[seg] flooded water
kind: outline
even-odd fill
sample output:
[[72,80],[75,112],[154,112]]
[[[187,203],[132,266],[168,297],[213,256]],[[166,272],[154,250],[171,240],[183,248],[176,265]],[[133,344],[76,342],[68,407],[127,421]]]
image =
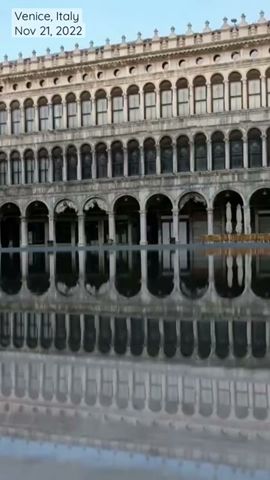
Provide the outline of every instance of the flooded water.
[[0,323],[0,442],[1,480],[23,478],[32,479],[62,478],[66,480],[91,478],[100,479],[175,479],[216,480],[269,479],[270,471],[269,447],[270,433],[269,401],[270,397],[269,356],[270,334],[269,324],[270,304],[270,250],[237,250],[172,249],[113,250],[20,251],[1,254]]

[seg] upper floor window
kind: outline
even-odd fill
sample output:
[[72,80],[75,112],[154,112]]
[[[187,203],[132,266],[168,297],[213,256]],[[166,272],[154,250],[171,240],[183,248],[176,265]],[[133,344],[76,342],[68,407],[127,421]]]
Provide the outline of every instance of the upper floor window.
[[25,131],[26,133],[33,132],[34,130],[35,111],[34,104],[32,99],[27,99],[24,104],[25,124]]
[[178,137],[177,142],[177,170],[180,172],[190,171],[190,146],[188,137],[183,135],[183,136]]
[[88,126],[91,124],[91,100],[90,93],[88,92],[83,92],[81,95],[81,124],[83,127]]
[[62,128],[63,110],[63,106],[61,97],[58,95],[57,95],[53,97],[52,101],[52,105],[53,125],[53,129],[60,129]]
[[183,78],[178,80],[177,85],[177,102],[178,112],[177,112],[179,116],[185,116],[189,114],[189,92],[187,79]]
[[230,133],[230,168],[233,169],[238,168],[242,168],[243,166],[243,140],[241,131],[237,130],[235,130]]
[[112,122],[115,123],[119,123],[123,122],[124,116],[124,107],[123,94],[121,89],[119,88],[114,88],[111,95],[112,107]]
[[161,139],[160,144],[161,164],[161,173],[169,173],[173,171],[173,151],[172,142],[171,138],[166,136]]
[[128,120],[131,121],[138,121],[140,118],[140,101],[139,88],[136,86],[130,86],[127,93],[128,107]]
[[124,172],[124,160],[123,147],[121,141],[117,141],[112,144],[112,176],[114,177],[123,176]]
[[84,144],[81,148],[81,154],[82,174],[82,179],[88,179],[92,177],[92,155],[91,148],[88,144]]
[[194,98],[195,114],[203,114],[207,112],[207,94],[206,81],[204,77],[200,76],[194,79]]
[[108,157],[106,145],[103,143],[101,143],[96,146],[96,156],[97,174],[97,178],[102,178],[107,177],[107,169]]
[[171,117],[172,115],[172,87],[170,82],[169,81],[165,81],[161,83],[160,88],[160,96],[161,112],[161,116],[162,118]]
[[144,117],[146,120],[151,119],[155,119],[156,117],[156,97],[155,88],[153,84],[150,83],[144,86],[144,103],[145,107]]
[[204,134],[200,133],[195,136],[195,171],[203,171],[207,170],[207,147],[206,138]]
[[25,174],[25,179],[24,179],[26,184],[34,183],[34,166],[35,168],[34,160],[34,156],[33,151],[29,149],[24,154]]
[[252,168],[261,167],[262,165],[262,141],[261,134],[260,130],[254,128],[248,131],[248,151],[249,167]]
[[6,185],[7,181],[7,158],[5,153],[4,152],[0,152],[0,185]]
[[248,108],[252,109],[253,108],[260,108],[261,106],[261,82],[260,73],[259,71],[254,69],[254,70],[249,71],[247,75],[247,80],[248,102]]
[[68,147],[67,152],[67,180],[76,180],[77,178],[77,150],[75,146],[72,145]]
[[212,111],[215,113],[224,111],[224,86],[223,79],[222,75],[218,74],[217,74],[212,77],[211,85],[212,93]]
[[215,132],[212,136],[212,169],[215,170],[221,170],[225,168],[225,147],[224,136],[222,132]]
[[230,106],[230,110],[238,110],[242,109],[242,80],[241,76],[238,72],[234,72],[230,74],[229,79],[229,90]]
[[40,183],[44,183],[49,181],[49,157],[48,152],[45,148],[41,148],[38,153],[38,180]]
[[155,174],[156,172],[156,145],[154,139],[150,138],[149,138],[144,141],[144,160],[145,174]]
[[38,105],[39,125],[39,130],[42,131],[48,130],[49,126],[49,108],[47,99],[44,97],[43,97],[38,100]]
[[15,101],[11,103],[11,130],[12,134],[18,135],[20,134],[21,114],[19,103],[18,101]]
[[18,151],[13,151],[11,154],[10,158],[11,174],[11,183],[14,185],[20,184],[21,182],[21,160],[20,155]]
[[70,128],[75,128],[78,126],[77,115],[77,104],[75,95],[73,93],[69,93],[71,94],[68,94],[66,99],[67,105],[67,127]]
[[55,147],[52,151],[52,155],[53,173],[53,181],[62,181],[63,179],[63,153],[61,148],[59,147]]
[[130,176],[135,175],[139,175],[140,171],[140,149],[139,144],[137,140],[130,140],[128,143],[128,175]]
[[5,135],[7,132],[7,111],[6,106],[3,102],[1,103],[0,104],[0,135]]
[[103,90],[99,90],[96,95],[96,121],[97,125],[102,125],[107,124],[108,119],[107,115],[108,107],[108,103],[106,95],[106,92]]

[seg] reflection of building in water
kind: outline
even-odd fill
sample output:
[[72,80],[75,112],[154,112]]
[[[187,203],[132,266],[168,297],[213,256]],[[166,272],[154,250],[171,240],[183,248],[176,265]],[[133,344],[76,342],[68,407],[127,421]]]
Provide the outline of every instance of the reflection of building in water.
[[190,29],[183,35],[178,35],[173,27],[168,37],[160,37],[156,30],[152,39],[143,40],[140,34],[134,42],[123,40],[121,44],[87,48],[53,54],[47,51],[45,56],[10,61],[6,58],[1,64],[0,83],[0,206],[1,246],[7,247],[43,244],[100,245],[105,243],[144,244],[195,243],[204,234],[270,232],[270,173],[270,131],[268,121],[268,110],[270,103],[270,78],[268,42],[269,24],[262,12],[257,22],[249,25],[243,17],[238,24],[229,24],[226,19],[220,29],[212,31],[208,25],[197,35]]

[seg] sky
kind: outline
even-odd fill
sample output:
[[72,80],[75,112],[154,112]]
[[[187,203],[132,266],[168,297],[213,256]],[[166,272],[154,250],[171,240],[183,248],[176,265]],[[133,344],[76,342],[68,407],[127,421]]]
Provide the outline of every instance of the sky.
[[[122,35],[126,36],[128,42],[137,39],[137,32],[142,32],[143,39],[153,37],[153,32],[157,28],[161,36],[169,34],[171,25],[175,27],[177,34],[182,34],[186,32],[188,22],[192,23],[193,31],[202,31],[205,21],[209,20],[211,29],[220,28],[223,17],[240,19],[240,14],[245,13],[249,24],[258,20],[260,10],[264,10],[266,18],[270,20],[270,5],[269,0],[262,0],[258,3],[244,0],[188,0],[136,0],[132,2],[127,0],[10,0],[1,0],[0,11],[0,62],[6,53],[10,60],[17,59],[20,51],[25,58],[30,56],[34,48],[39,56],[45,54],[46,48],[50,48],[52,53],[58,53],[62,44],[67,51],[73,49],[76,42],[82,48],[87,48],[91,39],[96,46],[104,45],[106,37],[110,39],[111,43],[120,43]],[[81,8],[83,12],[83,20],[86,25],[86,37],[81,39],[62,37],[53,38],[47,37],[37,38],[11,38],[11,8],[18,10],[22,8],[33,8],[34,12],[38,8]]]

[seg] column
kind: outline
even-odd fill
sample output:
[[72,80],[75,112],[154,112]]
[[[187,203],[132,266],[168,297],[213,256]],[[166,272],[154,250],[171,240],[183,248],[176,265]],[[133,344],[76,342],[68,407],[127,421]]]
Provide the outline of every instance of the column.
[[68,128],[67,127],[67,106],[66,102],[63,102],[63,111],[62,124],[64,129]]
[[21,164],[21,183],[24,184],[25,184],[25,167],[24,156],[23,151],[20,152]]
[[267,106],[266,95],[266,78],[267,77],[263,76],[261,78],[261,103],[262,107],[266,107]]
[[158,120],[161,116],[160,101],[160,91],[158,90],[156,90],[156,117]]
[[71,224],[71,245],[74,246],[76,245],[76,225],[75,221],[72,221]]
[[174,142],[172,146],[173,146],[173,173],[175,173],[176,174],[178,169],[177,166],[177,146],[175,142]]
[[11,169],[10,156],[8,151],[7,156],[7,185],[11,185]]
[[140,172],[141,176],[144,176],[145,175],[145,171],[144,156],[144,147],[142,146],[140,146]]
[[25,217],[21,217],[21,245],[19,246],[24,247],[26,247],[28,245],[27,230],[28,228],[27,223],[27,219]]
[[226,170],[230,170],[230,147],[229,138],[227,137],[225,137],[225,168]]
[[140,120],[143,121],[144,119],[144,92],[142,87],[139,91],[140,97]]
[[123,96],[123,116],[124,122],[128,122],[128,101],[127,96],[125,93]]
[[77,151],[77,180],[82,180],[82,169],[81,154],[80,147],[77,147],[76,145]]
[[112,100],[110,95],[107,96],[108,106],[108,124],[111,124],[112,122]]
[[84,279],[85,271],[85,255],[86,251],[84,250],[79,250],[78,254],[79,260],[79,275],[82,280]]
[[124,176],[127,177],[128,177],[128,154],[127,147],[123,147],[124,163]]
[[207,113],[211,113],[212,111],[212,106],[211,95],[212,97],[211,92],[212,94],[211,89],[211,83],[207,83]]
[[208,139],[207,142],[207,170],[210,171],[212,170],[212,144],[211,139]]
[[38,107],[37,105],[34,105],[34,131],[37,132],[39,131],[39,114],[38,116],[39,112]]
[[109,212],[108,216],[109,218],[109,239],[114,243],[116,242],[115,227],[115,219],[114,212]]
[[111,149],[109,148],[107,149],[108,161],[108,169],[107,174],[108,178],[112,178],[112,156]]
[[50,254],[49,257],[49,268],[50,280],[53,284],[54,283],[55,275],[55,260],[56,256],[54,254]]
[[194,115],[194,95],[192,82],[189,87],[189,107],[190,115]]
[[230,110],[229,99],[229,82],[230,81],[226,80],[224,82],[224,103],[225,111],[229,111]]
[[48,176],[48,180],[51,184],[53,181],[53,164],[52,155],[50,151],[48,153],[49,158],[48,156],[48,159],[49,163]]
[[83,213],[82,215],[78,215],[78,246],[85,246],[85,221]]
[[262,165],[263,167],[267,167],[267,137],[265,132],[263,133],[262,134]]
[[178,243],[179,241],[179,210],[178,208],[174,208],[172,211],[173,219],[173,235],[175,239],[175,242]]
[[247,109],[247,80],[245,79],[242,80],[243,92],[243,109]]
[[26,129],[25,115],[25,111],[23,105],[20,110],[21,124],[21,132],[24,133],[25,133]]
[[190,144],[190,171],[193,172],[194,172],[195,169],[194,164],[195,164],[194,159],[194,143],[191,139]]
[[7,135],[11,135],[11,112],[10,108],[7,108],[7,128],[6,126]]
[[207,211],[207,217],[208,231],[208,235],[213,235],[213,208],[208,208]]
[[48,219],[49,225],[49,242],[55,243],[55,228],[54,215],[52,214],[51,216],[50,214]]
[[82,117],[81,102],[80,100],[79,100],[77,100],[77,117],[78,127],[79,129],[82,125],[81,124]]
[[67,157],[66,150],[64,147],[63,156],[63,181],[66,182],[67,180]]
[[[48,105],[49,117],[48,122],[49,126],[49,130],[53,130],[53,106],[50,102]],[[38,129],[39,131],[39,128]]]
[[246,135],[243,139],[243,164],[244,168],[248,168],[248,143]]
[[92,173],[91,171],[92,175],[92,178],[95,179],[97,178],[97,174],[96,157],[96,151],[94,147],[92,149],[92,167],[91,165]]
[[250,234],[251,232],[251,224],[250,209],[249,205],[245,205],[244,208],[244,233],[246,234]]
[[146,224],[147,218],[147,214],[145,210],[141,210],[140,213],[140,245],[146,245],[147,243],[147,222]]
[[158,176],[161,172],[161,168],[160,151],[160,146],[158,142],[156,144],[156,173]]
[[96,100],[94,97],[92,101],[91,119],[91,125],[95,126],[97,122],[96,113]]
[[175,87],[173,87],[172,92],[172,113],[173,117],[177,117],[178,116],[177,113],[177,88]]

